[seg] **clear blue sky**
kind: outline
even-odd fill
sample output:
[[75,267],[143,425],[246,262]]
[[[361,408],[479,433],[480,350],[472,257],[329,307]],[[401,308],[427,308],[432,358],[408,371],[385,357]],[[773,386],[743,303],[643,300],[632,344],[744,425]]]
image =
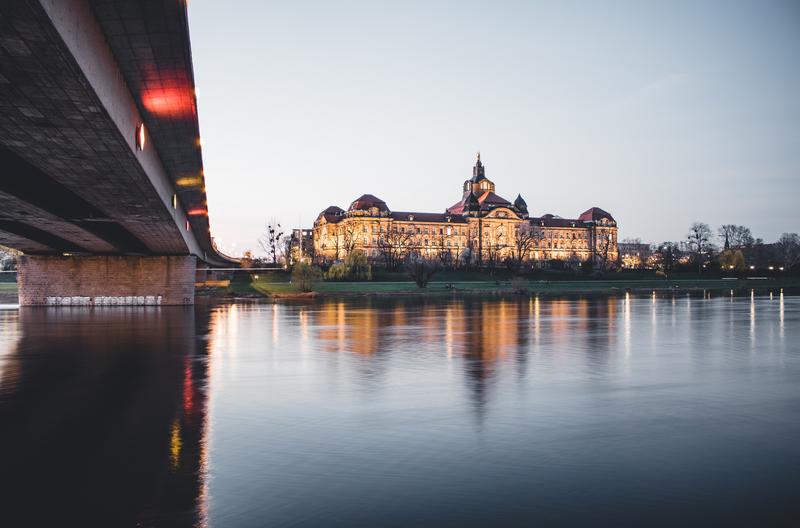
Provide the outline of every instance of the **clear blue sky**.
[[189,11],[212,231],[223,249],[236,252],[254,248],[266,220],[277,217],[285,227],[310,226],[319,211],[332,203],[344,207],[363,192],[378,195],[393,209],[438,212],[458,200],[478,149],[499,195],[512,199],[521,192],[533,214],[576,215],[594,205],[610,211],[621,225],[620,236],[655,241],[683,239],[691,221],[748,224],[756,236],[772,242],[783,231],[800,231],[800,1],[469,2],[244,1],[190,0]]

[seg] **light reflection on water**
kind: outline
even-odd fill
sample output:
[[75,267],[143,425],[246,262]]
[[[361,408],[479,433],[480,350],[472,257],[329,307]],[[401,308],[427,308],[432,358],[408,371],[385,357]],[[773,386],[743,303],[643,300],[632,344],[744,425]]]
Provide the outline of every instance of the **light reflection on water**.
[[698,524],[724,521],[778,523],[798,513],[800,406],[800,297],[769,296],[624,297],[325,301],[309,304],[236,304],[174,308],[0,310],[0,468],[9,499],[0,520],[50,524],[79,516],[85,525],[208,526],[464,526],[596,523]]

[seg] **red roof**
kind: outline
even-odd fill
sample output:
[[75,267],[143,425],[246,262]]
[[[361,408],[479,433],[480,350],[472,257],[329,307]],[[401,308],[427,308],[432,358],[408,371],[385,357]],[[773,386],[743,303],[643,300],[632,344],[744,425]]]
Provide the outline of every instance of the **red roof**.
[[[512,203],[491,191],[485,191],[478,199],[478,201],[481,205],[481,210],[485,211],[495,207],[512,207]],[[447,212],[454,214],[462,214],[464,211],[464,202],[466,194],[464,198],[452,206],[446,209]]]
[[389,210],[385,202],[371,194],[364,194],[351,203],[348,211],[363,210],[368,210],[374,207],[383,212],[388,212]]
[[615,221],[613,217],[609,213],[602,209],[598,207],[592,207],[581,214],[578,218],[579,220],[588,222],[591,221],[596,221],[605,218],[611,221]]

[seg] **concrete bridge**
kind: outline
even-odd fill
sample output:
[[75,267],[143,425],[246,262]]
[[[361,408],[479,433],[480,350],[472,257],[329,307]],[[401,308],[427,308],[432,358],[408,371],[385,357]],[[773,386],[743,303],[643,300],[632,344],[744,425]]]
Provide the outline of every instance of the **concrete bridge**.
[[236,264],[215,249],[210,233],[186,5],[183,0],[3,0],[0,4],[0,244],[22,250],[18,276],[20,299],[22,305],[101,304],[189,304],[193,303],[195,270],[207,265],[228,266]]

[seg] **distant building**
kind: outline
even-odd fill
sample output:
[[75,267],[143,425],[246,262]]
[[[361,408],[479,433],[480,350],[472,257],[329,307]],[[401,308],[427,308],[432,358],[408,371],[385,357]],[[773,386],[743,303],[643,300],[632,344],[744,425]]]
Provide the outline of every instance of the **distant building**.
[[384,201],[370,194],[364,194],[351,203],[347,210],[332,205],[321,212],[314,223],[313,232],[314,251],[318,260],[334,261],[344,258],[349,251],[358,249],[374,260],[384,259],[389,263],[411,252],[448,262],[469,262],[476,265],[488,265],[510,259],[539,265],[550,260],[563,261],[574,265],[590,260],[601,266],[617,261],[617,223],[609,213],[598,207],[592,207],[575,218],[563,218],[550,214],[530,216],[527,204],[520,195],[512,202],[496,194],[494,182],[487,178],[479,154],[471,178],[463,182],[461,199],[440,213],[392,211]]
[[622,241],[618,243],[618,250],[620,262],[622,267],[628,269],[639,269],[647,267],[652,252],[651,245],[637,241],[635,242]]
[[313,229],[293,229],[289,241],[289,252],[288,256],[290,262],[297,262],[301,261],[305,262],[314,260],[314,254]]

